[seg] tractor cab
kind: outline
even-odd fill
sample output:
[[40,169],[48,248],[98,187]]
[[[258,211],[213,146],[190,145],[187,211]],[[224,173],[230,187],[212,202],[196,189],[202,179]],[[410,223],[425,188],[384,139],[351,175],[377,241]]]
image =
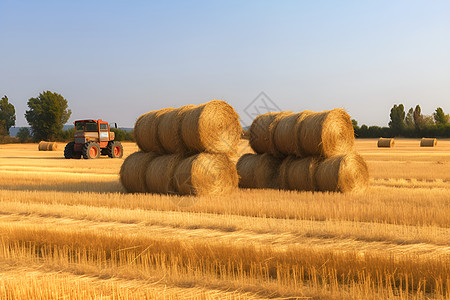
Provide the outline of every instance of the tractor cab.
[[[123,148],[120,142],[114,141],[115,137],[114,132],[110,131],[110,126],[107,122],[100,119],[96,120],[92,119],[87,119],[83,120],[78,120],[74,122],[75,128],[74,141],[66,145],[65,156],[67,158],[81,158],[81,154],[85,158],[96,158],[101,155],[107,155],[110,157],[122,157],[123,153]],[[117,129],[117,124],[115,126]]]

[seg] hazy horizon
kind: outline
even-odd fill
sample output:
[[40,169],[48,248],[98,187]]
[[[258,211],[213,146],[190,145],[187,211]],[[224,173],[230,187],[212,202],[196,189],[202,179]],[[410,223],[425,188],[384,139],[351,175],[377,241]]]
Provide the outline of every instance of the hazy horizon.
[[46,90],[62,94],[68,100],[72,115],[68,123],[84,118],[101,118],[110,122],[117,122],[120,127],[133,127],[137,116],[150,110],[193,103],[197,104],[217,98],[227,101],[241,116],[245,126],[251,119],[246,109],[261,92],[265,93],[279,109],[296,111],[344,108],[360,124],[388,126],[390,108],[395,104],[403,103],[406,110],[419,104],[424,114],[430,115],[438,106],[450,113],[450,1],[373,1],[369,2],[337,1],[221,1],[212,3],[207,1],[169,1],[164,3],[140,1],[129,3],[115,1],[77,2],[42,1],[1,1],[0,6],[0,97],[6,94],[16,109],[16,127],[28,126],[24,116],[28,99]]

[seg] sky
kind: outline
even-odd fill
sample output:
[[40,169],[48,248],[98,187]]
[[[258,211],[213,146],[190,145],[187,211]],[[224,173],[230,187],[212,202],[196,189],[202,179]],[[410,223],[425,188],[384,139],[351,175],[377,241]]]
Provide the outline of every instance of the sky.
[[28,126],[24,117],[28,100],[47,90],[61,94],[68,101],[72,114],[69,123],[77,119],[98,118],[117,123],[121,127],[133,127],[135,120],[145,112],[161,108],[203,103],[213,99],[222,99],[234,107],[244,126],[249,125],[254,111],[265,112],[262,103],[270,103],[272,108],[297,112],[307,109],[317,111],[343,107],[359,124],[388,126],[390,110],[394,104],[403,103],[406,108],[420,104],[424,114],[431,114],[438,106],[450,113],[450,1],[431,0],[313,1],[250,1],[122,1],[0,0],[0,97],[6,94],[16,110],[16,126]]

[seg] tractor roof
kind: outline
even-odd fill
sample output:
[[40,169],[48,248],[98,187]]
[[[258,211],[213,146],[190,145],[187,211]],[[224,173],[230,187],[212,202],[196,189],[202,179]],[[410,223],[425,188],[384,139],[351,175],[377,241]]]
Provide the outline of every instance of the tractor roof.
[[77,122],[83,122],[90,121],[98,123],[105,123],[107,122],[100,119],[97,120],[93,119],[85,119],[83,120],[78,120],[74,121],[74,123]]

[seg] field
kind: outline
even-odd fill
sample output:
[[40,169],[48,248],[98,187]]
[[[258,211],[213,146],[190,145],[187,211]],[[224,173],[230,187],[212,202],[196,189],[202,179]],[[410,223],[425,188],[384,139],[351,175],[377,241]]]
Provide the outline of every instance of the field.
[[[450,299],[450,141],[439,141],[436,148],[419,148],[419,140],[398,140],[394,148],[376,148],[376,140],[357,140],[357,149],[368,162],[371,188],[363,194],[343,194],[261,190],[241,190],[227,197],[183,197],[167,195],[125,194],[119,183],[118,174],[123,159],[63,160],[63,144],[59,144],[59,151],[47,152],[37,151],[37,144],[22,144],[0,145],[0,299],[9,299],[250,299],[271,298],[294,299]],[[124,144],[125,156],[137,150],[134,143]],[[248,145],[242,140],[241,152],[250,152]]]

